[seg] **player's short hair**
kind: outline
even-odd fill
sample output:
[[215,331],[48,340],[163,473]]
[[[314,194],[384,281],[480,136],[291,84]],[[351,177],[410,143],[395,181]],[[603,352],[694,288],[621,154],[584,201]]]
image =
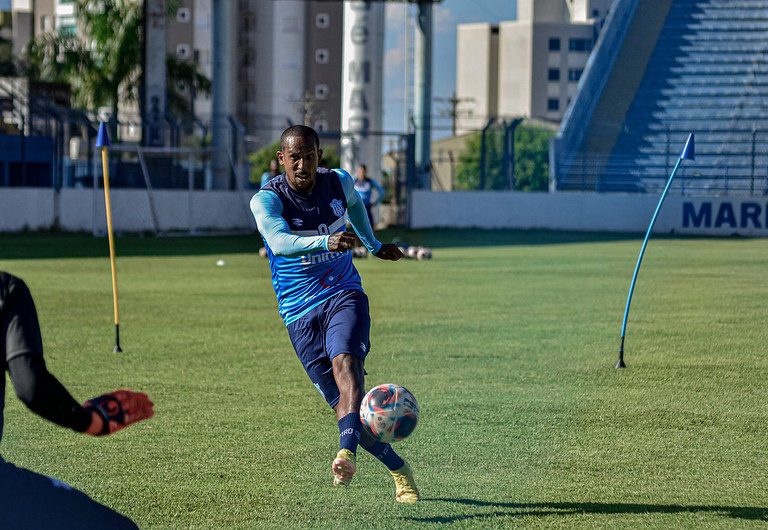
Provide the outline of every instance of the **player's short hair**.
[[358,168],[362,168],[365,171],[367,171],[367,167],[366,165],[361,163],[361,164],[358,165]]
[[292,137],[308,139],[313,141],[316,148],[320,149],[320,144],[319,137],[316,131],[310,127],[303,125],[295,125],[284,130],[280,138],[280,149],[282,150],[286,149],[287,139]]

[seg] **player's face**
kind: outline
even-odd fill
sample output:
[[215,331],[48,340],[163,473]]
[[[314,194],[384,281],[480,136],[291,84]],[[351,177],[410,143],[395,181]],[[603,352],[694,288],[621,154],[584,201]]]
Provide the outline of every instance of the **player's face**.
[[301,193],[310,193],[314,188],[317,168],[323,151],[318,149],[312,139],[297,136],[287,137],[285,148],[277,153],[279,162],[285,167],[286,180],[291,188]]

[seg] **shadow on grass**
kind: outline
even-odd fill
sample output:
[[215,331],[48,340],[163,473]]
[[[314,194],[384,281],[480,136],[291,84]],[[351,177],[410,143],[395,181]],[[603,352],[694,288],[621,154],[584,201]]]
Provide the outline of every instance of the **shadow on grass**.
[[[257,253],[262,244],[262,238],[257,234],[251,235],[183,237],[145,237],[133,236],[117,237],[115,241],[115,249],[117,257],[138,256],[191,256]],[[89,234],[77,233],[22,233],[20,234],[0,234],[0,259],[42,259],[67,258],[110,257],[107,237],[95,237]]]
[[554,515],[599,514],[666,514],[689,513],[711,513],[734,519],[768,521],[768,508],[756,507],[689,505],[641,504],[627,503],[580,503],[572,502],[526,503],[493,502],[459,498],[426,498],[423,502],[441,502],[463,504],[468,506],[496,508],[492,511],[474,514],[437,516],[429,517],[404,517],[405,520],[423,523],[451,523],[461,521],[469,521],[500,517],[542,517]]
[[[401,245],[420,245],[435,248],[534,245],[554,245],[632,240],[640,241],[644,235],[629,233],[576,232],[540,230],[430,229],[426,230],[384,229],[375,233],[382,242],[395,242]],[[116,238],[116,252],[118,256],[188,256],[256,253],[263,244],[259,233],[247,235],[219,236],[193,236],[155,237],[126,236]],[[83,233],[62,233],[40,232],[36,233],[0,233],[0,259],[41,259],[103,257],[109,255],[107,238]],[[666,235],[653,235],[654,239],[679,238],[691,239],[696,236]]]

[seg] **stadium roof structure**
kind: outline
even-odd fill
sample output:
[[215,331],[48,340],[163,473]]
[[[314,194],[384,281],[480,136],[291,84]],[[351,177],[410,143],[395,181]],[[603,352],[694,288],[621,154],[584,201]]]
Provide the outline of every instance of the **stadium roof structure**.
[[762,196],[768,192],[768,125],[764,110],[768,95],[768,65],[765,54],[768,8],[764,0],[616,0],[608,17],[553,145],[551,181],[558,190],[660,192],[689,132],[695,132],[697,145],[696,162],[687,165],[671,192],[681,194]]

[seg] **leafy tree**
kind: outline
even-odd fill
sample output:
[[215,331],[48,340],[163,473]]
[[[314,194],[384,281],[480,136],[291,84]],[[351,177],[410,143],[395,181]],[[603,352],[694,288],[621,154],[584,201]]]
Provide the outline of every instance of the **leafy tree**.
[[[118,104],[122,101],[137,101],[142,69],[142,53],[143,3],[130,0],[75,0],[74,8],[78,23],[78,35],[67,32],[51,32],[38,35],[29,44],[26,51],[27,74],[32,78],[48,81],[69,83],[72,87],[74,104],[78,107],[90,109],[106,106],[111,108],[113,117],[117,115]],[[206,94],[211,92],[211,82],[200,73],[195,64],[169,55],[167,62],[169,105],[171,111],[181,116],[189,112],[189,103],[181,104],[183,99],[178,90],[179,84],[196,92]]]
[[280,148],[280,143],[278,139],[276,141],[248,155],[248,161],[250,164],[250,172],[249,179],[252,184],[260,185],[262,173],[269,171],[269,164],[271,160],[276,158],[276,153]]
[[[549,130],[531,125],[522,124],[515,129],[514,145],[515,149],[515,189],[522,191],[546,191],[548,187],[548,159],[549,139],[554,133]],[[499,190],[508,189],[508,182],[503,172],[504,156],[504,130],[500,127],[490,129],[486,133],[485,190]],[[467,138],[465,150],[458,159],[455,189],[464,190],[480,190],[482,140],[479,132]]]
[[522,191],[547,191],[549,184],[549,138],[555,135],[553,131],[544,128],[522,124],[515,130],[515,189]]

